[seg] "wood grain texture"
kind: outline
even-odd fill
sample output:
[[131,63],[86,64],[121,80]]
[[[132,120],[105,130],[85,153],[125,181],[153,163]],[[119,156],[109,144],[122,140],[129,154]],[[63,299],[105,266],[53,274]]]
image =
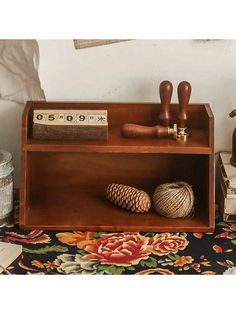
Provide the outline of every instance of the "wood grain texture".
[[162,125],[150,126],[143,126],[135,124],[123,124],[121,127],[121,133],[124,137],[129,138],[151,137],[158,138],[164,138],[168,137],[168,127],[160,126]]
[[[104,230],[127,231],[198,231],[209,232],[214,230],[214,120],[209,105],[201,104],[190,104],[187,109],[188,113],[188,122],[191,129],[192,136],[184,143],[167,138],[161,139],[149,138],[127,139],[123,138],[120,132],[120,126],[125,123],[136,123],[148,126],[156,126],[161,105],[152,103],[108,103],[84,102],[78,103],[48,102],[28,102],[23,113],[22,128],[22,166],[20,208],[20,227],[32,229],[37,228],[69,230]],[[157,215],[152,208],[148,214],[134,214],[113,206],[106,200],[104,190],[109,183],[120,183],[138,188],[152,194],[156,185],[173,181],[186,181],[192,186],[196,200],[195,208],[197,213],[193,218],[183,219],[170,219]],[[46,108],[96,109],[102,108],[109,110],[109,134],[107,142],[91,141],[42,141],[32,139],[32,113],[34,109]],[[175,123],[178,118],[178,104],[170,104],[170,123]]]
[[108,137],[108,126],[98,126],[92,125],[94,126],[84,125],[62,125],[64,126],[57,125],[53,125],[33,124],[33,138],[37,140],[94,140],[99,140],[106,141]]
[[88,191],[86,190],[75,191],[71,190],[61,190],[56,188],[49,190],[44,190],[40,189],[35,193],[30,206],[28,210],[26,219],[20,226],[28,229],[35,229],[42,228],[44,229],[67,230],[110,231],[159,231],[198,232],[208,232],[212,231],[208,224],[208,216],[207,211],[201,211],[197,213],[193,219],[170,219],[157,215],[152,208],[148,213],[140,214],[135,214],[112,205],[109,201],[104,198],[103,191],[95,190]]
[[[187,127],[190,125],[188,119],[188,107],[191,94],[191,87],[190,83],[186,81],[182,81],[178,86],[178,96],[180,109],[178,117],[178,127],[183,128]],[[188,122],[188,126],[187,124]]]
[[161,125],[165,126],[169,126],[170,118],[170,107],[171,99],[173,91],[173,86],[171,82],[166,80],[166,81],[161,82],[160,86],[159,87],[159,91],[161,103],[161,109],[158,118],[160,122]]

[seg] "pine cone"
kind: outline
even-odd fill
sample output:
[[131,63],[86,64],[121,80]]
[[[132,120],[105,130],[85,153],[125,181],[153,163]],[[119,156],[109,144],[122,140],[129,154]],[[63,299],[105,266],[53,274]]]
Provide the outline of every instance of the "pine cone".
[[139,213],[143,213],[148,211],[151,205],[151,201],[149,195],[145,192],[132,187],[113,183],[114,184],[109,184],[107,188],[106,189],[106,196],[108,200],[117,205],[133,212]]

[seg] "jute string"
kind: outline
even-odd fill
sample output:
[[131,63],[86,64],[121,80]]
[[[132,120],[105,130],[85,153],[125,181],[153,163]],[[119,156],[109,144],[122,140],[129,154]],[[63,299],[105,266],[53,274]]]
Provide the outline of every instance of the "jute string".
[[194,212],[194,195],[193,191],[191,187],[188,183],[181,181],[177,182],[163,184],[157,187],[154,192],[153,197],[153,201],[155,210],[160,214],[167,217],[172,218],[178,218],[189,217],[193,216]]

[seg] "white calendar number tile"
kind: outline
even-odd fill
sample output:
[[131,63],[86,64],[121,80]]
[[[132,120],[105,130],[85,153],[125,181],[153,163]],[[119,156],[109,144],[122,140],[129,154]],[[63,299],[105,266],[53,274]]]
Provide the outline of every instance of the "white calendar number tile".
[[65,114],[59,114],[58,118],[58,122],[63,123],[65,120]]
[[67,110],[69,111],[63,110],[36,110],[34,113],[34,122],[39,124],[54,125],[107,125],[107,113],[105,110],[99,111],[101,110]]
[[82,114],[84,113],[80,114],[77,114],[77,123],[80,124],[81,123],[82,124],[87,123],[89,119],[88,114]]
[[89,118],[89,123],[95,123],[96,119],[96,116],[95,115],[91,115],[90,113]]
[[49,113],[48,115],[47,113],[46,121],[50,123],[51,122],[55,122],[58,118],[58,114],[53,113]]
[[96,115],[96,123],[99,124],[106,124],[107,120],[106,115],[98,114],[100,115]]
[[39,122],[43,122],[47,120],[46,119],[47,115],[45,114],[40,113],[36,113],[34,117],[35,117],[35,120]]
[[76,114],[70,113],[72,114],[66,114],[65,117],[65,122],[74,123],[76,122]]

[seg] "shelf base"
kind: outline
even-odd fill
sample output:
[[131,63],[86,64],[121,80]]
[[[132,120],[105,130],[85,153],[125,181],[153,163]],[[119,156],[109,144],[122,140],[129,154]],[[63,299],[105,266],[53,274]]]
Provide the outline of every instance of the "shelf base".
[[83,191],[60,189],[49,189],[45,190],[37,188],[32,195],[31,202],[25,212],[26,214],[24,223],[20,225],[21,228],[32,229],[68,230],[95,231],[135,231],[140,232],[144,231],[163,232],[210,232],[214,230],[213,226],[209,226],[208,219],[208,209],[197,210],[195,217],[188,219],[172,219],[159,216],[152,208],[148,213],[142,214],[135,214],[120,208],[114,206],[104,197],[104,191],[94,190],[81,190]]

